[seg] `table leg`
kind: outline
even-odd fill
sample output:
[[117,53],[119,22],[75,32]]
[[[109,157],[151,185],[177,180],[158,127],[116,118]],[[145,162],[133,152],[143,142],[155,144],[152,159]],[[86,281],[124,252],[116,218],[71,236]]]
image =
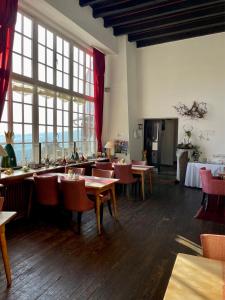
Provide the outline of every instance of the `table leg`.
[[142,192],[143,200],[145,200],[145,179],[143,171],[141,175],[142,187]]
[[96,220],[97,224],[98,234],[101,234],[101,230],[100,217],[100,205],[101,203],[100,198],[98,193],[96,196]]
[[11,274],[9,260],[7,250],[7,246],[5,236],[5,225],[1,225],[3,226],[0,226],[0,238],[2,254],[4,265],[7,281],[7,286],[9,287],[11,284]]
[[112,201],[113,209],[114,218],[117,219],[118,219],[117,203],[116,202],[115,187],[115,183],[111,188],[110,190],[111,196]]

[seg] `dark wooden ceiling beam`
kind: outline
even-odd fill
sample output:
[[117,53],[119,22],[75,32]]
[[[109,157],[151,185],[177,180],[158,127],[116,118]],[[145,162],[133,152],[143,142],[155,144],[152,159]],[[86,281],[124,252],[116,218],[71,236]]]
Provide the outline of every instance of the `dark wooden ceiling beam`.
[[196,30],[200,29],[209,28],[210,26],[214,26],[214,24],[220,24],[220,25],[224,24],[224,30],[225,28],[225,15],[220,15],[222,16],[207,17],[209,18],[201,19],[196,19],[195,21],[187,22],[180,24],[170,25],[166,27],[165,26],[156,28],[152,28],[144,31],[140,33],[130,34],[128,35],[128,39],[131,43],[132,42],[140,40],[147,39],[150,37],[153,37],[162,34],[172,34],[175,32],[180,32],[192,30]]
[[223,4],[216,5],[212,8],[213,7],[207,8],[209,7],[197,9],[195,11],[191,12],[184,12],[177,15],[178,14],[172,14],[166,17],[161,18],[157,18],[149,21],[136,22],[130,25],[126,25],[114,27],[113,29],[116,36],[124,34],[133,34],[141,32],[150,28],[155,28],[172,25],[180,24],[192,21],[199,19],[202,19],[216,16],[225,15],[225,3],[221,3]]
[[184,1],[181,3],[176,3],[170,1],[170,3],[164,6],[159,5],[153,9],[153,8],[150,10],[146,9],[142,11],[139,11],[128,14],[113,16],[115,17],[105,17],[104,20],[104,26],[107,27],[123,25],[127,24],[131,24],[138,21],[144,21],[158,18],[163,17],[165,17],[171,14],[178,14],[180,13],[189,11],[190,12],[195,10],[196,9],[206,7],[213,7],[215,4],[224,3],[224,0],[197,0],[199,1],[193,0],[187,0],[189,1]]
[[95,4],[105,1],[103,0],[79,0],[79,5],[82,7]]
[[[172,0],[151,0],[153,1],[145,0],[126,0],[124,1],[115,1],[112,3],[114,4],[93,6],[93,15],[95,18],[102,17],[106,17],[125,13],[126,14],[133,11],[133,12],[138,10],[141,9],[148,9],[156,5],[170,3],[168,2]],[[182,2],[187,0],[173,0],[177,2],[177,3]]]
[[159,44],[177,41],[180,40],[191,38],[217,33],[224,32],[224,24],[215,24],[212,26],[211,24],[207,29],[206,27],[201,29],[200,28],[187,31],[179,32],[175,32],[172,34],[163,35],[155,36],[151,38],[144,40],[138,41],[136,42],[137,48],[139,48]]

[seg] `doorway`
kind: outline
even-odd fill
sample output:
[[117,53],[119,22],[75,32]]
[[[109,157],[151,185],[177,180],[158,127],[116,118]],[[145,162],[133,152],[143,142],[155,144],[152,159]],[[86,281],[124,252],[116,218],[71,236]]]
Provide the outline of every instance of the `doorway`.
[[144,148],[146,151],[146,157],[149,165],[152,165],[158,168],[158,172],[160,172],[162,168],[169,168],[171,169],[176,167],[176,148],[178,141],[178,119],[146,119],[144,122]]

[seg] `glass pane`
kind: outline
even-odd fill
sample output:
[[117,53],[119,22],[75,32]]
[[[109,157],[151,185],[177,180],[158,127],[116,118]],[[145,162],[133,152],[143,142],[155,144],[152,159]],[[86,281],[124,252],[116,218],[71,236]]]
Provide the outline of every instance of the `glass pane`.
[[58,54],[57,55],[57,69],[61,71],[62,71],[62,55]]
[[85,113],[89,114],[90,112],[90,102],[86,101],[85,106]]
[[91,68],[93,71],[93,56],[91,56]]
[[78,139],[78,130],[79,129],[75,128],[73,130],[73,140],[77,141]]
[[84,63],[84,52],[81,50],[79,50],[79,63],[83,65]]
[[47,50],[47,65],[51,66],[52,68],[53,66],[53,51],[48,49]]
[[43,26],[38,25],[38,42],[43,44],[44,46],[45,44],[45,28],[41,27]]
[[22,30],[22,17],[20,13],[18,11],[17,16],[15,30],[21,32]]
[[53,104],[54,98],[50,97],[48,97],[47,100],[47,106],[51,108],[53,108]]
[[64,42],[64,50],[63,54],[68,57],[69,57],[69,43],[65,41]]
[[62,87],[62,72],[58,71],[57,72],[57,86]]
[[16,122],[22,122],[22,104],[18,103],[13,103],[13,121]]
[[52,49],[53,49],[53,33],[47,30],[47,46]]
[[64,126],[69,126],[69,113],[66,111],[63,112],[64,118]]
[[22,60],[20,55],[13,53],[13,59],[12,68],[14,73],[22,74]]
[[38,100],[39,98],[39,106],[45,106],[45,98],[46,100],[45,96],[39,95]]
[[22,164],[23,159],[23,155],[22,144],[14,144],[13,146],[15,153],[17,161],[18,164]]
[[90,55],[86,54],[86,67],[90,68]]
[[32,35],[32,21],[26,17],[24,15],[23,24],[23,31],[24,35],[28,36],[29,37],[33,36]]
[[46,124],[46,123],[45,108],[39,107],[39,124]]
[[62,127],[57,127],[57,140],[58,142],[62,142]]
[[26,125],[25,123],[24,128],[24,140],[25,144],[27,142],[32,142],[32,125]]
[[64,74],[63,79],[63,86],[64,88],[69,89],[69,76],[66,74]]
[[83,73],[84,69],[83,66],[79,65],[79,78],[82,79],[84,78],[84,74]]
[[76,77],[78,77],[78,63],[75,63],[74,61],[73,66],[73,75]]
[[53,142],[53,126],[47,126],[47,141],[49,142]]
[[38,61],[43,63],[44,65],[45,63],[45,47],[39,44],[38,47]]
[[45,66],[39,63],[38,66],[38,78],[40,81],[44,81],[45,82],[46,81],[45,76]]
[[83,103],[79,103],[78,105],[79,109],[79,113],[83,113],[84,111],[84,104]]
[[86,81],[90,82],[91,80],[91,70],[86,68]]
[[32,106],[30,105],[24,105],[24,122],[27,123],[32,123]]
[[23,74],[24,76],[31,77],[32,75],[32,68],[31,59],[25,58],[24,56],[23,63]]
[[94,103],[92,102],[90,102],[90,113],[93,114],[94,114]]
[[84,115],[80,114],[79,114],[79,118],[78,125],[79,127],[83,127],[84,123]]
[[[7,122],[8,120],[8,101],[5,101],[4,106],[3,112],[1,120],[3,122]],[[2,130],[1,126],[0,129]]]
[[45,126],[39,126],[39,142],[45,142]]
[[53,125],[53,109],[47,109],[47,124],[52,125]]
[[78,79],[74,77],[73,78],[73,91],[78,92]]
[[57,36],[57,51],[58,53],[62,53],[62,39],[61,38]]
[[63,68],[65,73],[69,73],[69,59],[65,58],[64,59],[64,68]]
[[14,36],[13,51],[16,52],[21,53],[22,49],[21,44],[22,46],[22,42],[21,35],[17,33],[16,32]]
[[94,97],[94,85],[92,83],[90,86],[90,96],[93,97]]
[[62,109],[63,107],[63,100],[61,98],[57,98],[57,109]]
[[53,84],[53,69],[49,67],[47,67],[47,83],[52,84]]
[[65,127],[64,130],[64,142],[68,142],[69,140],[69,131],[68,127]]
[[74,53],[73,57],[74,61],[78,62],[78,48],[77,47],[73,47],[73,55]]
[[14,138],[14,143],[21,142],[22,142],[22,124],[15,124],[14,122],[13,126]]
[[69,108],[69,101],[64,100],[64,110],[67,110],[68,112]]
[[32,97],[33,99],[32,94],[24,94],[24,103],[31,104],[32,104]]
[[5,142],[5,136],[4,132],[8,131],[8,123],[0,123],[0,143],[3,144],[1,143],[5,144],[6,140]]
[[32,55],[31,40],[28,38],[24,37],[23,40],[23,51],[24,55],[30,57],[31,59]]
[[85,86],[85,93],[88,97],[90,95],[89,91],[90,87],[90,84],[87,82]]
[[61,110],[57,110],[57,125],[62,125],[62,111]]
[[83,91],[83,81],[81,80],[79,80],[79,93],[81,93],[82,95]]
[[32,144],[25,144],[24,147],[25,156],[25,160],[28,161],[28,162],[33,160],[32,153]]
[[78,126],[78,114],[77,113],[73,113],[73,126],[76,127]]
[[17,92],[13,91],[13,101],[20,102],[22,102],[22,93],[21,92]]
[[78,112],[78,103],[74,101],[73,104],[73,110],[74,112]]

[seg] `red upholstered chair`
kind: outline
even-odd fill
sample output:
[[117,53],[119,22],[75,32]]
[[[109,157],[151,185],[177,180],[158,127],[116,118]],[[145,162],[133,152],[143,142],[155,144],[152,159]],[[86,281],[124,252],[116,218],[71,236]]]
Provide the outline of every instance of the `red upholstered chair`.
[[132,160],[132,165],[141,165],[146,166],[147,165],[147,161],[136,160]]
[[58,180],[58,176],[56,175],[51,175],[53,176],[47,175],[49,176],[41,175],[37,176],[37,174],[34,178],[36,197],[36,199],[39,204],[49,206],[57,206],[59,203],[59,193]]
[[214,195],[218,196],[218,200],[220,196],[225,196],[225,180],[221,180],[216,178],[218,177],[213,177],[211,171],[212,170],[206,170],[205,168],[201,168],[199,172],[200,172],[200,177],[202,184],[202,193],[203,191],[202,205],[206,204],[205,203],[205,197],[209,195]]
[[63,198],[63,202],[65,209],[73,212],[73,211],[78,213],[77,219],[78,221],[78,231],[80,234],[81,221],[83,212],[91,210],[95,208],[95,206],[94,202],[89,199],[86,192],[85,185],[85,180],[66,180],[62,179],[61,182],[61,187]]
[[202,248],[203,250],[203,256],[207,258],[211,258],[212,259],[225,261],[225,235],[205,234],[201,234],[200,236]]
[[69,170],[72,170],[74,174],[78,174],[82,176],[86,175],[85,174],[85,168],[71,167],[65,166],[65,173],[68,173]]
[[[102,224],[103,214],[103,207],[104,203],[107,203],[110,215],[112,216],[111,203],[111,196],[109,191],[106,191],[100,195],[101,203],[102,201],[101,212],[101,222]],[[107,178],[113,178],[114,176],[114,171],[112,170],[105,170],[93,168],[92,171],[92,176]]]
[[118,184],[127,185],[131,185],[137,182],[137,178],[134,177],[132,173],[132,165],[130,164],[115,164],[114,166],[115,178],[119,179],[120,180],[116,183]]
[[110,170],[114,169],[112,167],[112,162],[96,162],[96,169]]

